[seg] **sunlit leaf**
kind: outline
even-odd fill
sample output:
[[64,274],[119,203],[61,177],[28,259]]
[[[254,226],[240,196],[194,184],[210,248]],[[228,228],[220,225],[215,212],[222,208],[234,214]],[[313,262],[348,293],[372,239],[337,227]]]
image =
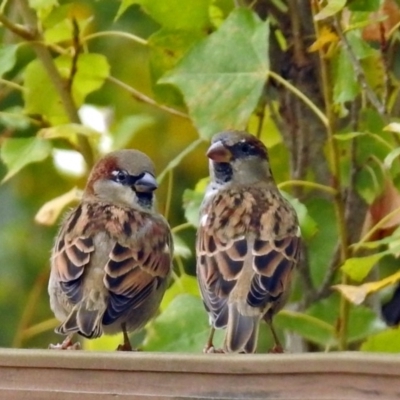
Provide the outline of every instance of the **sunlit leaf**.
[[15,44],[10,44],[6,45],[0,45],[0,77],[1,77],[7,72],[13,68],[16,62],[17,58],[17,51],[19,47],[19,45]]
[[342,10],[346,4],[346,0],[328,0],[325,6],[319,13],[315,15],[314,19],[318,21],[332,16],[336,14]]
[[71,143],[75,145],[78,143],[78,135],[85,136],[89,138],[94,137],[99,137],[100,133],[90,128],[80,124],[75,124],[71,123],[71,124],[60,125],[48,128],[41,129],[38,133],[38,137],[45,139],[60,139],[60,138],[68,140]]
[[195,296],[200,297],[200,294],[196,277],[187,274],[183,274],[175,279],[174,279],[173,283],[167,290],[164,296],[160,306],[160,310],[164,311],[169,305],[178,295],[185,294],[189,294]]
[[243,9],[236,9],[228,18],[220,28],[206,39],[193,46],[173,70],[160,80],[160,83],[169,83],[178,87],[183,94],[191,116],[202,137],[208,139],[215,133],[224,129],[231,128],[241,129],[245,127],[253,110],[255,109],[265,83],[269,69],[268,50],[268,39],[269,27],[267,22],[263,22],[251,11]]
[[69,205],[73,202],[80,200],[82,192],[75,187],[66,193],[51,200],[45,203],[40,209],[37,213],[35,217],[35,221],[40,224],[47,225],[53,225],[56,221],[63,210]]
[[58,5],[58,0],[29,0],[29,3],[30,7],[38,11],[42,9],[48,9],[54,6]]
[[377,352],[400,353],[400,331],[399,327],[394,329],[390,329],[383,331],[371,336],[362,344],[361,349],[363,351],[373,352]]
[[333,288],[337,290],[343,294],[349,301],[357,305],[362,303],[369,294],[376,292],[390,285],[400,281],[400,271],[394,274],[379,281],[365,283],[359,286],[346,285],[342,284],[334,285]]
[[363,136],[367,133],[361,132],[352,132],[348,133],[344,133],[336,134],[334,135],[334,139],[341,141],[346,141],[351,140],[357,137]]
[[2,182],[3,183],[13,176],[28,164],[42,161],[50,155],[52,147],[49,141],[34,137],[32,138],[12,138],[4,140],[0,153],[1,158],[7,167],[8,171]]
[[398,122],[394,122],[390,123],[383,128],[384,131],[388,131],[400,134],[400,123]]
[[317,51],[321,49],[328,44],[339,41],[338,40],[338,38],[337,34],[332,31],[330,27],[326,26],[323,26],[317,39],[308,49],[309,52],[313,52]]
[[316,233],[318,229],[317,225],[314,219],[309,214],[306,206],[297,199],[292,197],[287,193],[282,191],[282,193],[289,201],[294,208],[297,214],[299,221],[301,232],[303,238],[309,238],[313,237]]
[[204,196],[204,194],[190,189],[185,189],[183,196],[184,209],[185,215],[186,220],[192,224],[193,226],[197,227],[199,223],[199,209]]
[[24,87],[25,89],[23,93],[25,104],[25,112],[28,114],[38,114],[43,116],[53,125],[68,123],[69,121],[57,92],[54,87],[49,77],[42,64],[39,60],[35,59],[26,66],[24,77]]
[[192,254],[191,250],[181,237],[176,234],[173,234],[174,250],[174,254],[183,258],[189,258]]
[[356,257],[347,259],[343,265],[341,266],[341,270],[347,274],[350,278],[358,282],[362,281],[369,273],[373,267],[383,256],[387,254],[387,252],[377,253],[369,256],[361,257]]
[[14,107],[6,108],[0,112],[0,123],[7,127],[12,129],[21,130],[25,129],[29,127],[31,122],[29,118],[23,113],[23,109],[19,105]]
[[400,147],[399,147],[397,148],[396,148],[389,153],[384,160],[384,164],[385,168],[390,169],[392,165],[394,160],[400,155]]

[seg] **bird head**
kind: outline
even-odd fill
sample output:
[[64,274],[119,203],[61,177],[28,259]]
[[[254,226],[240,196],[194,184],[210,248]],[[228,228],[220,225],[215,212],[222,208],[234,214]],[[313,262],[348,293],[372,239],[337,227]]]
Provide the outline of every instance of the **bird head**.
[[217,134],[212,138],[212,142],[207,152],[207,156],[210,160],[210,171],[212,179],[220,184],[225,184],[231,182],[249,184],[260,181],[273,180],[269,163],[267,150],[264,144],[254,136],[244,131],[226,131]]
[[149,210],[153,208],[154,199],[153,193],[158,187],[155,177],[154,166],[150,158],[140,151],[134,150],[120,150],[109,154],[98,161],[91,171],[85,191],[84,196],[89,197],[93,197],[98,200],[126,207],[135,207],[140,209]]

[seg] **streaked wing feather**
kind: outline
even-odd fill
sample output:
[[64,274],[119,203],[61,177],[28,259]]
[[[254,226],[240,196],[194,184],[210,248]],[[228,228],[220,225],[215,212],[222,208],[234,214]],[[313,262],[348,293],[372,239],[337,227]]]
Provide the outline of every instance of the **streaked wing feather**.
[[253,267],[256,273],[253,278],[247,300],[250,305],[254,307],[262,307],[268,302],[277,300],[288,288],[290,283],[290,275],[296,263],[300,246],[300,239],[298,236],[290,235],[282,239],[273,242],[259,239],[255,242],[254,251]]
[[[138,240],[131,246],[127,244],[116,243],[109,256],[109,260],[105,268],[104,284],[110,293],[108,307],[103,318],[103,324],[110,324],[115,321],[128,310],[140,307],[152,294],[168,276],[171,268],[172,250],[172,240],[165,225],[163,235],[154,236],[154,231],[150,231],[138,244]],[[162,227],[156,225],[154,229],[161,229]],[[159,240],[154,240],[154,237],[158,237]]]

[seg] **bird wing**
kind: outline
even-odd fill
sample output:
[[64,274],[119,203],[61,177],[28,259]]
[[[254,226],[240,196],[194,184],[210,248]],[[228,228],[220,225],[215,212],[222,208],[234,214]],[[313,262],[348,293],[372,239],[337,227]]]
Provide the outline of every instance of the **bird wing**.
[[[291,272],[298,258],[299,250],[298,224],[294,210],[284,201],[282,205],[275,201],[270,201],[267,192],[253,188],[238,192],[232,190],[217,194],[215,198],[205,204],[202,211],[202,218],[197,237],[197,252],[198,256],[197,267],[198,280],[204,303],[214,322],[214,327],[222,327],[226,325],[228,309],[227,304],[228,298],[236,283],[243,269],[244,262],[249,260],[248,256],[250,252],[254,272],[247,297],[247,302],[250,306],[263,308],[268,302],[276,300],[289,288]],[[249,237],[256,238],[250,242]]]
[[[106,325],[112,323],[128,310],[140,307],[160,286],[169,276],[171,269],[173,247],[168,225],[161,219],[152,219],[140,237],[134,241],[130,240],[124,244],[117,242],[111,252],[109,260],[105,268],[104,284],[110,293],[109,303],[102,322]],[[133,231],[136,227],[136,222],[132,220],[131,225]]]
[[99,232],[104,232],[109,235],[112,243],[112,249],[104,261],[104,284],[109,292],[108,306],[103,318],[103,324],[110,324],[120,317],[126,310],[139,307],[159,286],[161,282],[167,278],[170,272],[173,248],[172,240],[167,222],[162,218],[134,211],[128,211],[109,205],[94,207],[89,204],[82,204],[70,214],[65,222],[56,242],[53,258],[53,270],[56,274],[62,290],[72,303],[76,304],[82,299],[85,271],[89,266],[95,251],[95,235]]

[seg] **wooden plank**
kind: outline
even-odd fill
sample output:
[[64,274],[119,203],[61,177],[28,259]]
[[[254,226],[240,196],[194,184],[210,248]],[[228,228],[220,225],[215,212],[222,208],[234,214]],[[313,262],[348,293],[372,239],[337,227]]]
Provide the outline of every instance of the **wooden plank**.
[[98,352],[0,349],[0,399],[31,399],[100,400],[112,398],[151,399],[321,399],[400,399],[400,356],[357,353],[336,353],[241,355],[202,354]]

